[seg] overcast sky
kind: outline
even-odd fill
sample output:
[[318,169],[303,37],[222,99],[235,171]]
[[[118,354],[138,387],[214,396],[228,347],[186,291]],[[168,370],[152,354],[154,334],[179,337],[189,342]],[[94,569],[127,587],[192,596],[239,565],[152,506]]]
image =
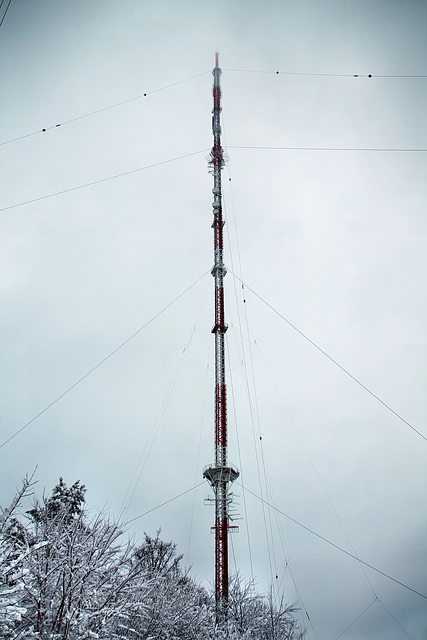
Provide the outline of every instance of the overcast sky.
[[[217,49],[223,71],[223,141],[229,160],[224,172],[226,294],[230,459],[241,469],[241,486],[234,487],[240,532],[232,536],[231,566],[267,593],[269,585],[302,608],[299,618],[310,640],[426,640],[427,600],[357,562],[260,502],[251,491],[310,529],[416,591],[427,595],[426,494],[426,331],[427,3],[413,0],[287,0],[194,2],[111,0],[12,0],[0,31],[1,111],[0,145],[1,443],[6,441],[142,327],[132,339],[0,449],[1,505],[8,504],[21,477],[37,468],[38,492],[49,492],[61,475],[68,485],[79,479],[88,487],[87,502],[93,512],[105,508],[116,518],[133,519],[202,482],[202,468],[213,460],[213,312],[211,180],[206,159],[211,146],[212,70]],[[193,575],[207,586],[213,579],[213,508],[203,504],[211,489],[205,484],[128,525],[137,540],[161,527],[163,538],[175,541]],[[283,320],[276,310],[412,426],[388,410]],[[156,315],[195,282],[199,281],[160,315]],[[359,149],[410,149],[411,151],[363,151]]]

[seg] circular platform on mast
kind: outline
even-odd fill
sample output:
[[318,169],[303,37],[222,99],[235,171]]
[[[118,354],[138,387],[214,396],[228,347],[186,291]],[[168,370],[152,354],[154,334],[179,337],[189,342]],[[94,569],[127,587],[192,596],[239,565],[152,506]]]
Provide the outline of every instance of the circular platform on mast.
[[209,465],[203,469],[203,477],[209,481],[213,485],[222,482],[232,482],[236,480],[240,475],[239,471],[235,467],[231,465],[227,466],[209,466]]

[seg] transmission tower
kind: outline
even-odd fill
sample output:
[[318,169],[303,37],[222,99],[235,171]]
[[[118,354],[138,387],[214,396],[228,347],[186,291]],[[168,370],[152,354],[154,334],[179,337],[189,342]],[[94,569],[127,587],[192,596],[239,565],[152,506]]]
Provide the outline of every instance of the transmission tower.
[[212,127],[214,142],[209,161],[213,178],[213,200],[214,262],[211,272],[215,282],[215,318],[212,330],[215,342],[215,395],[214,464],[203,469],[203,477],[208,480],[214,492],[215,512],[215,526],[211,528],[215,531],[215,592],[217,619],[226,617],[229,591],[228,562],[228,535],[230,530],[237,527],[231,527],[229,509],[232,498],[228,485],[239,477],[239,471],[227,462],[227,400],[225,378],[225,334],[228,328],[225,322],[224,301],[224,279],[226,272],[223,260],[223,224],[221,174],[224,164],[224,156],[221,144],[221,128],[220,124],[221,98],[219,55],[215,54],[215,59],[213,91],[213,108]]

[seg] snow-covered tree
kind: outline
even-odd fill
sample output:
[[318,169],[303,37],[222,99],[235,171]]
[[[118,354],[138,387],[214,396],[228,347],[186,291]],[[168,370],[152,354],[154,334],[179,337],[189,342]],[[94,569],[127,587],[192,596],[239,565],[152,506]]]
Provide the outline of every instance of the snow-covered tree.
[[26,533],[31,553],[26,557],[25,604],[26,612],[22,619],[20,629],[26,633],[42,639],[74,640],[79,638],[104,637],[112,620],[125,614],[134,597],[135,590],[145,594],[149,589],[149,582],[142,568],[130,562],[133,552],[132,544],[123,542],[123,529],[116,523],[112,522],[104,515],[100,515],[89,523],[83,508],[84,488],[77,482],[69,489],[61,479],[49,498],[35,504],[28,514],[29,520]]
[[44,517],[53,520],[56,516],[61,515],[61,519],[66,522],[72,522],[75,517],[83,513],[83,503],[85,503],[85,498],[86,488],[77,481],[69,488],[64,482],[61,476],[59,482],[54,488],[51,496],[47,499],[43,498],[42,504],[36,502],[35,507],[27,512],[35,522]]
[[61,478],[50,497],[35,502],[22,521],[16,513],[21,500],[28,493],[31,483],[27,478],[9,508],[1,511],[0,520],[0,637],[9,640],[87,640],[94,638],[101,640],[277,640],[300,640],[303,635],[295,624],[294,608],[282,604],[274,605],[272,595],[266,598],[256,593],[253,583],[245,583],[236,576],[230,582],[230,597],[226,620],[219,624],[216,619],[214,596],[194,581],[180,566],[182,556],[178,555],[174,543],[161,541],[159,530],[153,538],[147,534],[139,547],[124,538],[123,528],[102,513],[91,519],[84,508],[86,487],[77,482],[69,488]]
[[145,533],[144,543],[135,550],[132,562],[142,567],[151,581],[151,589],[143,602],[143,606],[135,609],[128,621],[121,621],[115,637],[126,638],[130,640],[171,640],[176,639],[189,640],[208,639],[213,628],[211,599],[205,590],[194,582],[179,566],[182,556],[176,554],[176,545],[172,542],[161,541],[159,530],[154,538]]
[[134,561],[142,566],[148,575],[165,577],[166,576],[177,576],[180,572],[179,564],[183,556],[176,554],[176,545],[172,542],[165,542],[160,539],[161,530],[157,530],[155,538],[145,533],[144,543],[134,551]]
[[297,625],[294,615],[297,608],[293,605],[286,605],[282,598],[277,605],[274,605],[272,590],[267,597],[257,594],[253,580],[244,582],[238,574],[230,580],[230,594],[226,621],[218,625],[218,631],[219,638],[227,638],[231,640],[247,640],[256,638],[258,640],[302,640],[304,634]]
[[0,507],[0,636],[5,639],[14,637],[16,628],[21,622],[23,617],[26,613],[26,609],[23,605],[25,594],[24,578],[27,571],[24,564],[29,552],[25,540],[25,529],[14,514],[24,497],[28,496],[33,485],[32,479],[27,476],[23,479],[21,488],[16,494],[10,506],[4,509]]

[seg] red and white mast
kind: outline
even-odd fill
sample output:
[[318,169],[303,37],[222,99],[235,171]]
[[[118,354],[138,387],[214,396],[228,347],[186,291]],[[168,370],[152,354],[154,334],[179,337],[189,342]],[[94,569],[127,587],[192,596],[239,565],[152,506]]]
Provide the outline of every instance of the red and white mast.
[[227,463],[227,401],[225,377],[225,334],[228,328],[225,323],[224,300],[224,287],[223,283],[226,272],[223,260],[223,227],[225,223],[223,219],[222,202],[221,171],[224,165],[224,156],[221,144],[221,128],[220,124],[221,100],[219,57],[217,52],[215,59],[213,94],[212,128],[214,140],[209,162],[214,181],[213,188],[213,220],[212,227],[214,231],[214,264],[211,271],[215,281],[215,321],[212,330],[215,341],[215,433],[214,446],[215,460],[214,464],[205,468],[202,476],[209,481],[214,492],[215,498],[215,592],[217,611],[217,618],[226,616],[229,591],[228,586],[228,533],[231,528],[229,524],[229,506],[231,499],[228,485],[239,477],[239,471]]

